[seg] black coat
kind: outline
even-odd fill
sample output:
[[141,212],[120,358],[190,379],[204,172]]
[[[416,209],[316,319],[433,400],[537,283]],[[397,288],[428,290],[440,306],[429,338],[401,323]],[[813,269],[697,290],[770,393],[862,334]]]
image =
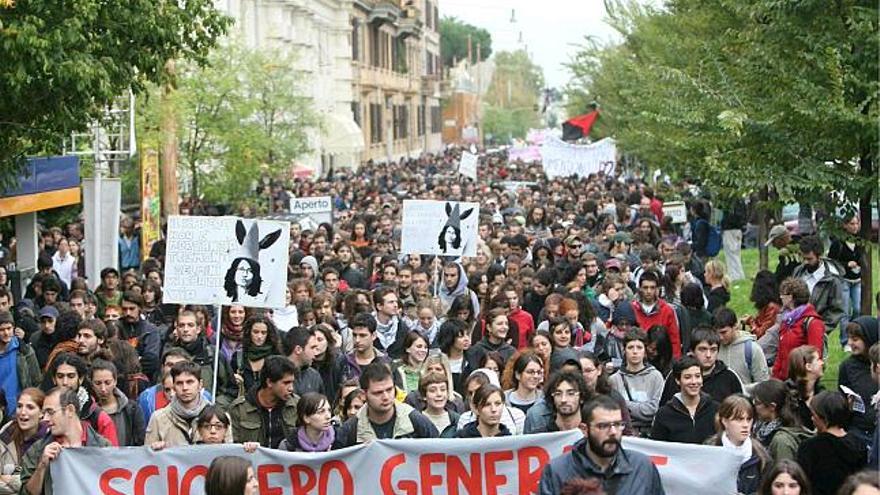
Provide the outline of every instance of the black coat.
[[798,450],[797,462],[803,469],[813,488],[813,493],[817,495],[834,495],[847,477],[863,468],[867,461],[867,450],[865,444],[855,436],[849,433],[840,438],[828,433],[821,433],[802,442]]
[[[742,384],[735,372],[729,369],[722,361],[718,360],[710,374],[703,377],[703,391],[712,397],[716,401],[720,403],[727,397],[733,394],[743,392]],[[675,393],[679,392],[679,387],[671,373],[667,377],[662,396],[660,402],[661,406],[665,404],[671,400]]]
[[707,394],[703,393],[694,416],[692,418],[686,406],[675,396],[659,409],[654,419],[651,431],[651,438],[657,440],[684,443],[702,444],[715,433],[715,416],[717,412],[718,404]]

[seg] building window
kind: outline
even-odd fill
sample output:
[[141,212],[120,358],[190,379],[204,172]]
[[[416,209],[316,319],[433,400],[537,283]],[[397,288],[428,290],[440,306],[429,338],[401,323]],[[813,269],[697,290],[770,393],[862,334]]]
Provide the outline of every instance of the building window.
[[425,25],[428,29],[432,29],[433,25],[433,16],[434,12],[433,11],[432,2],[426,0],[425,13],[426,17],[425,21]]
[[374,144],[382,142],[382,104],[369,104],[370,124],[370,142]]
[[442,120],[441,110],[440,106],[431,106],[431,133],[437,133],[441,132]]
[[425,105],[419,105],[417,109],[417,135],[422,137],[425,133]]
[[352,19],[351,23],[352,25],[351,43],[352,53],[352,61],[358,61],[360,56],[360,24],[357,19]]
[[361,126],[361,111],[359,102],[352,102],[351,105],[352,115],[355,122],[359,126]]
[[374,67],[379,67],[381,62],[380,55],[380,36],[381,34],[377,26],[374,25],[370,27],[369,35],[370,55],[370,65]]

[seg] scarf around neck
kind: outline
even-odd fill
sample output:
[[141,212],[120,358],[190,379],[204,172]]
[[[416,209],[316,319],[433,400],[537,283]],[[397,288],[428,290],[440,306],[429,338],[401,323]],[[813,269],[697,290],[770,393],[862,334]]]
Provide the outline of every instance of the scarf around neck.
[[767,446],[773,434],[773,433],[781,427],[781,420],[777,418],[771,421],[761,422],[757,422],[755,429],[755,435],[763,445]]
[[741,446],[736,446],[729,438],[724,431],[721,438],[722,446],[731,450],[741,459],[741,464],[743,464],[750,460],[753,454],[752,449],[752,442],[750,437],[747,437]]
[[250,361],[256,361],[267,357],[276,353],[275,347],[268,341],[264,344],[259,346],[252,345],[248,347],[246,354],[246,358]]
[[171,408],[173,413],[185,420],[190,421],[196,418],[208,404],[201,393],[199,392],[196,404],[192,409],[186,409],[177,398],[173,398],[169,406]]
[[306,452],[324,452],[329,450],[335,439],[335,430],[331,427],[324,431],[323,434],[317,443],[313,443],[306,432],[306,428],[304,426],[297,429],[297,436],[298,442],[302,450]]
[[804,304],[789,311],[785,311],[783,314],[783,321],[786,326],[790,326],[801,317],[806,310],[807,310],[808,304]]

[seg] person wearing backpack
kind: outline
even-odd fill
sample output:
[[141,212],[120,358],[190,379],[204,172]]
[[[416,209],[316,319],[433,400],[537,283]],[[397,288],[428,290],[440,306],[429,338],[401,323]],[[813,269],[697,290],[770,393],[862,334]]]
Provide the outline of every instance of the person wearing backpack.
[[711,212],[711,206],[707,200],[701,199],[694,202],[691,206],[691,211],[693,218],[691,225],[692,237],[692,246],[694,254],[702,261],[717,255],[721,249],[721,233],[717,226],[712,226],[709,220]]
[[749,392],[754,385],[769,378],[769,371],[763,351],[756,341],[755,336],[749,332],[740,330],[737,316],[733,310],[727,307],[721,307],[715,311],[713,321],[721,340],[719,347],[718,359],[724,362],[739,377],[745,391]]
[[802,280],[806,283],[810,295],[809,301],[824,322],[826,332],[832,332],[844,317],[844,306],[842,289],[844,269],[839,263],[823,256],[824,252],[824,246],[818,236],[809,236],[801,239],[799,243],[803,264],[795,268],[792,276]]

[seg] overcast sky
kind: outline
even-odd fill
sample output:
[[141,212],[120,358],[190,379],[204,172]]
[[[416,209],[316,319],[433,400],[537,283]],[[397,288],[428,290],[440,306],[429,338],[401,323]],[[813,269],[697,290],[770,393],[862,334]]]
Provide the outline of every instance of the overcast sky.
[[[571,77],[564,65],[577,50],[575,45],[582,44],[585,36],[591,35],[607,42],[616,38],[614,32],[604,21],[605,16],[604,1],[598,0],[439,0],[440,16],[454,16],[476,26],[483,27],[491,33],[493,42],[493,51],[512,50],[526,46],[533,60],[543,67],[545,80],[549,86],[561,88]],[[511,10],[515,11],[515,22],[511,23]],[[518,43],[521,31],[523,44]]]

